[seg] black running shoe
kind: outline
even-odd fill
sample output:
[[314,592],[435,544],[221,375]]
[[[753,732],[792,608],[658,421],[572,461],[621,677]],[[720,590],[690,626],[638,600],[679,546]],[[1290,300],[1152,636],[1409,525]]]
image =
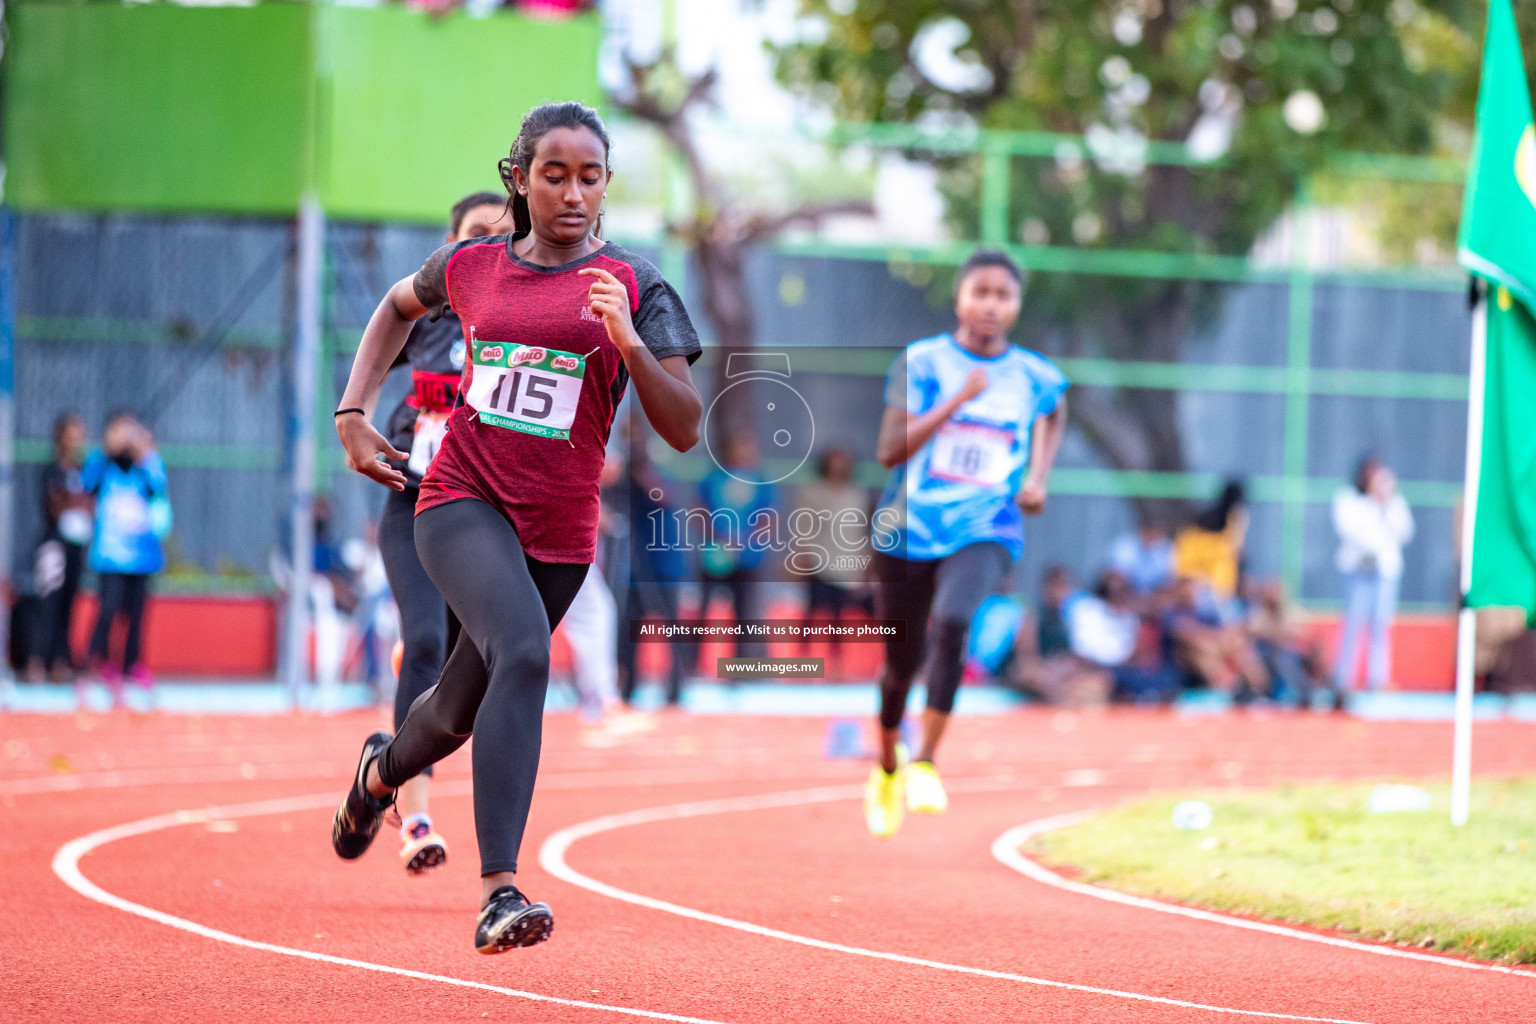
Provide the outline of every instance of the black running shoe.
[[361,856],[370,846],[380,827],[384,813],[394,803],[394,793],[382,799],[372,796],[364,786],[368,767],[393,737],[387,732],[378,732],[369,736],[364,744],[354,782],[334,817],[332,838],[334,851],[343,859],[354,859]]
[[512,948],[532,946],[547,940],[553,930],[553,919],[551,909],[543,902],[530,904],[525,896],[513,885],[498,887],[478,917],[475,941],[477,950],[483,954],[497,954]]

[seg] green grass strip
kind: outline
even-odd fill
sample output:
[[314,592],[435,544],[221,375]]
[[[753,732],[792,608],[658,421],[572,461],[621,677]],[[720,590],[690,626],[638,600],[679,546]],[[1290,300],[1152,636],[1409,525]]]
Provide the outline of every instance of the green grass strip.
[[[1126,804],[1072,827],[1038,837],[1025,850],[1048,865],[1076,868],[1080,880],[1138,894],[1269,919],[1341,929],[1367,937],[1515,963],[1536,963],[1536,779],[1478,781],[1473,787],[1470,822],[1459,830],[1449,823],[1447,785],[1430,786],[1434,807],[1424,812],[1368,813],[1369,784],[1289,786],[1257,791],[1190,792]],[[1177,800],[1204,798],[1214,810],[1212,826],[1203,830],[1175,829],[1170,816]]]

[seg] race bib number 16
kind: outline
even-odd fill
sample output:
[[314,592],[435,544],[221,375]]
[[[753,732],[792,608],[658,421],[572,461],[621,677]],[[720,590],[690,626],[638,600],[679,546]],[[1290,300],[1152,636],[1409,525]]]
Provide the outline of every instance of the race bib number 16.
[[1008,479],[1014,467],[1014,437],[1012,432],[983,424],[947,422],[935,435],[930,462],[930,473],[940,479],[988,488],[996,487]]
[[572,353],[539,347],[476,340],[471,334],[473,370],[471,384],[464,398],[482,423],[549,438],[568,439],[578,405],[585,369],[585,358]]

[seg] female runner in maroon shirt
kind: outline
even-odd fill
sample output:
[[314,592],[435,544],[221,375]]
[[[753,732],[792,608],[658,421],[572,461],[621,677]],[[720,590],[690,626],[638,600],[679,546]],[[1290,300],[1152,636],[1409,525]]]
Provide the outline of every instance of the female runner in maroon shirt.
[[422,481],[414,531],[421,562],[463,626],[437,684],[417,699],[394,737],[382,732],[368,737],[351,787],[333,822],[333,846],[342,858],[358,858],[371,842],[398,786],[457,749],[472,734],[475,817],[482,864],[482,910],[477,920],[476,948],[486,954],[544,941],[554,925],[549,907],[529,901],[512,883],[537,771],[551,632],[573,599],[594,556],[599,506],[598,481],[612,417],[629,380],[652,426],[674,449],[688,450],[698,441],[702,404],[688,369],[701,348],[680,298],[650,263],[594,235],[608,179],[608,136],[595,111],[573,102],[531,110],[501,170],[513,207],[514,233],[450,244],[436,251],[417,274],[393,286],[365,330],[335,423],[351,468],[399,490],[406,479],[384,460],[405,459],[362,416],[418,317],[454,311],[462,322],[468,351],[460,404]]
[[[400,615],[401,644],[393,723],[398,730],[415,699],[436,683],[460,627],[421,564],[414,538],[414,515],[423,473],[440,444],[462,380],[467,351],[459,318],[450,312],[436,319],[417,319],[394,366],[410,365],[414,389],[389,416],[384,432],[390,444],[411,454],[408,462],[396,464],[406,477],[404,490],[390,490],[380,519],[378,543],[389,585]],[[429,811],[430,768],[399,786],[394,803],[402,819],[400,859],[409,875],[418,876],[442,866],[447,856],[447,842],[435,831]],[[511,224],[505,193],[475,192],[452,206],[447,243],[505,233]]]

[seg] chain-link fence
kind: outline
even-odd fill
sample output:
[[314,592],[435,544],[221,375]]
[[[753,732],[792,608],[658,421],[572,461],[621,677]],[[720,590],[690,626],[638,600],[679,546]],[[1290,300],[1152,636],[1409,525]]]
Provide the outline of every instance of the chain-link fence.
[[[1330,603],[1337,592],[1328,501],[1368,451],[1397,468],[1418,520],[1419,534],[1408,548],[1403,597],[1410,607],[1447,608],[1454,598],[1453,516],[1462,471],[1469,320],[1463,291],[1454,276],[1252,271],[1236,280],[1201,280],[1203,313],[1191,322],[1174,359],[1136,361],[1106,357],[1079,320],[1062,319],[1048,300],[1063,285],[1109,293],[1127,278],[1054,270],[1034,273],[1017,340],[1058,360],[1074,383],[1074,422],[1059,460],[1048,513],[1033,523],[1019,585],[1032,591],[1042,566],[1060,561],[1085,574],[1096,568],[1113,535],[1133,526],[1137,500],[1205,499],[1230,475],[1247,478],[1254,501],[1248,558],[1255,574],[1283,577],[1306,602]],[[267,590],[272,555],[285,547],[292,387],[293,227],[283,221],[31,213],[19,218],[16,304],[17,502],[15,578],[26,588],[32,545],[42,532],[39,481],[55,416],[80,411],[96,435],[110,410],[130,407],[151,427],[168,465],[175,516],[165,588]],[[947,263],[821,246],[787,244],[757,253],[748,270],[761,347],[800,346],[799,386],[815,408],[820,439],[848,444],[861,459],[858,480],[874,487],[884,476],[872,457],[881,383],[891,349],[952,327]],[[327,232],[324,355],[319,371],[319,491],[331,499],[337,536],[358,536],[381,507],[384,491],[346,471],[325,415],[340,395],[362,327],[390,283],[413,272],[442,238],[441,228],[333,222]],[[1123,409],[1139,410],[1142,435],[1162,425],[1175,431],[1182,465],[1154,470],[1125,468],[1103,434]],[[699,451],[668,460],[661,468],[685,483],[703,476],[708,458]],[[698,275],[677,252],[640,248],[681,275],[685,298]],[[381,419],[405,392],[398,374],[380,400]],[[694,372],[706,392],[714,385],[708,358]],[[695,304],[695,319],[708,342],[710,327]]]

